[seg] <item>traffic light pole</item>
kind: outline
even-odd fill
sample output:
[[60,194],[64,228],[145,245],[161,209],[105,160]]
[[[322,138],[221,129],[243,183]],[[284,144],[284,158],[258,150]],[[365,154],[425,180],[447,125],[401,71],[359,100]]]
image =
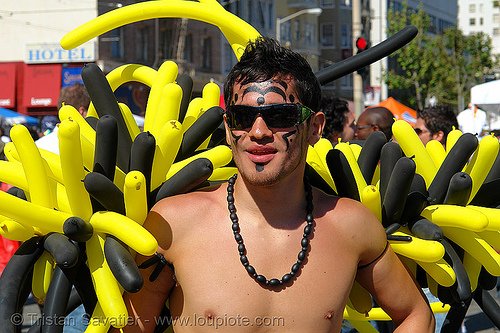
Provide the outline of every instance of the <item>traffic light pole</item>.
[[[363,81],[361,75],[357,74],[357,72],[353,72],[353,99],[355,111],[356,119],[357,119],[364,109],[363,94]],[[351,0],[352,8],[352,22],[353,42],[352,40],[353,48],[353,52],[356,48],[356,41],[361,35],[361,0]]]

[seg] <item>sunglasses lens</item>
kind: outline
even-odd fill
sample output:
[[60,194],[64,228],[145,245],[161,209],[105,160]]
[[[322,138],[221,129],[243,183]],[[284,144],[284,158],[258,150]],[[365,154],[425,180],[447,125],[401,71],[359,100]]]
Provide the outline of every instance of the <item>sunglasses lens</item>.
[[420,135],[422,132],[423,131],[419,128],[416,128],[414,129],[417,135]]
[[[257,116],[261,116],[269,128],[286,128],[293,127],[307,118],[313,112],[298,104],[272,104],[258,107],[243,105],[232,105],[227,108],[226,115],[228,126],[232,129],[244,129],[251,128]],[[301,118],[304,109],[306,116]]]

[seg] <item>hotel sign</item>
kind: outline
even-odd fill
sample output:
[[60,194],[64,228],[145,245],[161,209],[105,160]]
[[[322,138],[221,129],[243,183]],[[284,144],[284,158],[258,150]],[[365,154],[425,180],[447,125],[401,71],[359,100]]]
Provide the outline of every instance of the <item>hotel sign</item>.
[[25,45],[25,53],[24,62],[28,64],[45,63],[60,63],[83,62],[95,62],[95,42],[89,42],[73,49],[67,50],[63,49],[58,42],[52,43],[28,42]]

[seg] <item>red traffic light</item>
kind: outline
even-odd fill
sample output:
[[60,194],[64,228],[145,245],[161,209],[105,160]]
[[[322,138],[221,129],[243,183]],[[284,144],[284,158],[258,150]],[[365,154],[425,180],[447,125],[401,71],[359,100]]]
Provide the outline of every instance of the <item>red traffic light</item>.
[[368,47],[368,42],[365,38],[361,37],[358,37],[356,41],[356,46],[359,52],[366,50]]

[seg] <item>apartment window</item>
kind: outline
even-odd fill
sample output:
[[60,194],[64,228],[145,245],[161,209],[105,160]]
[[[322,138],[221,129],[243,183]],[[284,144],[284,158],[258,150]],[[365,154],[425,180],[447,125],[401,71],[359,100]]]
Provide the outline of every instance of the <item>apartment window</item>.
[[470,18],[469,23],[470,26],[475,26],[476,22],[475,18]]
[[202,39],[202,68],[205,69],[211,69],[212,67],[212,56],[211,58],[212,52],[212,48],[211,37],[205,37],[203,38]]
[[187,34],[185,37],[183,55],[183,59],[184,59],[188,62],[193,62],[193,43],[192,34]]
[[350,35],[350,26],[346,25],[341,25],[341,47],[344,48],[350,48],[352,45],[352,39]]
[[340,0],[340,6],[347,7],[351,7],[351,0]]
[[493,14],[492,21],[493,19],[493,23],[499,23],[500,21],[500,14],[496,13],[497,14]]
[[479,6],[479,13],[483,13],[483,3],[480,3]]
[[470,4],[469,7],[469,13],[476,13],[476,4]]
[[111,56],[114,58],[123,59],[124,55],[124,46],[123,33],[123,29],[121,28],[118,28],[111,30]]
[[500,35],[500,28],[493,28],[493,35],[496,36]]
[[350,75],[346,75],[341,78],[341,87],[344,89],[352,89],[353,85],[353,74],[348,74]]
[[335,5],[335,1],[333,0],[321,0],[321,7],[334,7]]
[[148,47],[149,45],[148,40],[149,42],[148,33],[148,29],[146,26],[145,28],[139,29],[136,32],[136,59],[139,61],[144,61],[144,62],[148,60]]
[[280,25],[280,40],[282,43],[291,42],[291,23],[292,22],[288,21],[281,24]]
[[301,36],[300,35],[300,22],[299,20],[295,20],[293,24],[294,36],[294,38],[296,41],[300,41]]
[[481,26],[483,25],[484,21],[484,19],[482,17],[478,20],[481,20],[479,22]]
[[307,23],[305,24],[304,33],[304,41],[305,45],[311,46],[315,45],[314,40],[315,42],[315,38],[314,29],[315,25],[311,23]]
[[331,47],[335,46],[334,43],[334,27],[333,23],[323,23],[321,26],[321,42],[322,46],[327,47]]

